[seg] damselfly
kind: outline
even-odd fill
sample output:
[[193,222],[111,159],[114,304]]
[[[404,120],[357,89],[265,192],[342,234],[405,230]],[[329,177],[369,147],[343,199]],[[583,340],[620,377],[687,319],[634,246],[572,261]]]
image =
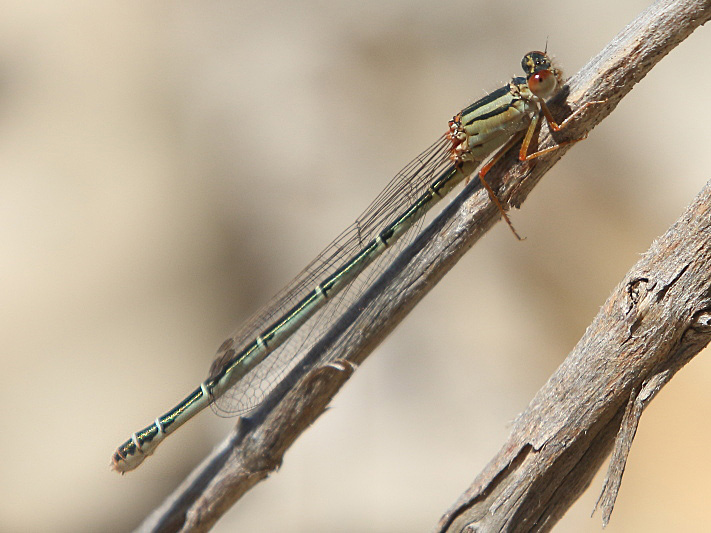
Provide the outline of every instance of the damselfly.
[[[484,177],[500,157],[520,138],[518,134],[526,130],[518,158],[523,161],[534,159],[580,139],[571,140],[528,154],[529,146],[542,114],[552,131],[558,131],[595,101],[583,105],[558,125],[544,101],[553,95],[562,87],[562,74],[551,62],[545,52],[530,52],[521,61],[526,77],[514,77],[508,84],[465,108],[450,121],[448,132],[399,172],[366,211],[280,293],[240,330],[221,345],[206,380],[175,407],[120,445],[113,455],[112,468],[122,473],[134,469],[171,433],[211,403],[216,410],[229,414],[242,414],[256,407],[328,328],[373,281],[395,255],[416,232],[412,230],[425,213],[467,176],[464,167],[471,169],[489,159],[479,170],[478,176],[492,199],[516,235],[503,207]],[[332,350],[320,360],[321,364],[333,360],[336,352]]]

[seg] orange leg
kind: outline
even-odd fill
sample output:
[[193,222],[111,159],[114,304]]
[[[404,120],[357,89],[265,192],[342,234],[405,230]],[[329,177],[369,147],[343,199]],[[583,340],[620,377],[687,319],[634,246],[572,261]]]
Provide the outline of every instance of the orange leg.
[[594,101],[588,102],[583,105],[572,113],[559,125],[555,121],[550,111],[545,102],[541,101],[542,110],[552,130],[556,132],[562,130],[574,118],[591,106],[605,103],[608,100],[604,100],[600,101]]
[[506,142],[484,166],[480,170],[478,174],[480,181],[487,191],[490,198],[497,208],[505,221],[514,235],[519,241],[524,240],[517,232],[511,222],[502,204],[494,191],[484,177],[501,157],[517,142],[520,137],[518,135],[514,135],[510,140]]
[[[532,120],[521,147],[519,154],[519,160],[524,161],[528,161],[549,153],[554,151],[564,146],[576,143],[586,138],[587,134],[580,138],[561,142],[551,147],[528,154],[529,145],[541,115],[536,115]],[[605,101],[596,101],[588,102],[576,110],[570,115],[559,125],[554,119],[550,111],[545,102],[541,101],[541,110],[550,128],[554,132],[558,132],[565,128],[573,118],[577,116],[590,106],[605,103]]]

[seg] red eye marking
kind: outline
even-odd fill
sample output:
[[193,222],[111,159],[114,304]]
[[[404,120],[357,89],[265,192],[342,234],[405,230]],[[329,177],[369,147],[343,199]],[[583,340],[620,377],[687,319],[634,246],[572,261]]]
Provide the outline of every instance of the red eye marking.
[[557,81],[554,73],[549,70],[541,70],[528,77],[527,83],[530,89],[536,96],[540,96],[543,97],[549,95],[556,90]]

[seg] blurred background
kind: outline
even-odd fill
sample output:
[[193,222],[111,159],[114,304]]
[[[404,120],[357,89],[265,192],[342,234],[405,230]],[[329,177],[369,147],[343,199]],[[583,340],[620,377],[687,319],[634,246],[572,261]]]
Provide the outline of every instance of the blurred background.
[[[370,203],[391,176],[439,136],[455,112],[519,74],[521,55],[546,45],[570,75],[580,68],[649,4],[644,1],[599,0],[589,12],[568,1],[346,1],[78,2],[27,2],[4,0],[0,29],[0,330],[1,340],[0,531],[126,531],[136,526],[226,434],[235,422],[206,412],[171,437],[140,469],[123,477],[108,470],[114,447],[171,407],[204,379],[216,348],[230,332],[288,282]],[[711,35],[702,27],[653,70],[605,121],[551,171],[512,220],[527,241],[518,243],[501,223],[472,250],[358,371],[327,412],[288,452],[281,470],[249,493],[218,524],[214,531],[429,531],[503,443],[512,422],[572,348],[613,288],[651,243],[681,214],[710,176],[706,168],[710,122],[708,53]],[[630,457],[609,532],[702,530],[711,519],[707,442],[711,436],[711,361],[702,353],[674,378],[644,414]],[[600,516],[589,517],[602,485],[603,471],[559,525],[557,531],[599,532]]]

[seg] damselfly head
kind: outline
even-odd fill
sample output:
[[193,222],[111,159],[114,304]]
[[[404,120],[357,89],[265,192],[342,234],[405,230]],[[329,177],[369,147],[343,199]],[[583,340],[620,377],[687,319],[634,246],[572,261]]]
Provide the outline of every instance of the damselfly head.
[[530,89],[536,96],[543,98],[547,98],[553,95],[559,88],[562,84],[562,73],[559,68],[554,67],[549,56],[545,52],[533,51],[525,55],[522,61],[522,67],[527,76],[527,82]]

